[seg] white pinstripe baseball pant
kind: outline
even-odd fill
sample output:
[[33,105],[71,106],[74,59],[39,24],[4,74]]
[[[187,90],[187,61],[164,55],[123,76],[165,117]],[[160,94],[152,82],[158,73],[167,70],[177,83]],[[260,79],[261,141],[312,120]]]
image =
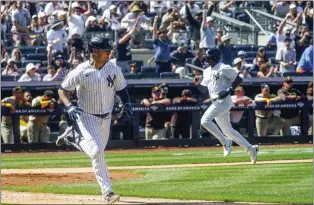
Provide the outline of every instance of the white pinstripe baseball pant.
[[[97,180],[101,188],[102,195],[106,195],[107,193],[111,192],[111,185],[107,167],[104,156],[104,150],[107,144],[109,136],[111,120],[111,113],[104,119],[95,116],[90,114],[82,113],[78,120],[77,119],[77,124],[79,128],[81,133],[81,137],[75,132],[75,140],[76,144],[79,144],[79,149],[87,154],[91,158],[92,162],[93,169]],[[74,146],[78,148],[75,144]]]
[[[248,141],[239,133],[235,130],[232,127],[230,120],[230,112],[229,112],[233,104],[230,96],[229,96],[224,99],[215,101],[211,104],[211,105],[205,112],[201,119],[201,125],[218,139],[222,145],[226,145],[226,137],[228,137],[241,146],[247,151],[250,145]],[[218,125],[218,127],[213,121],[214,118],[215,120]]]

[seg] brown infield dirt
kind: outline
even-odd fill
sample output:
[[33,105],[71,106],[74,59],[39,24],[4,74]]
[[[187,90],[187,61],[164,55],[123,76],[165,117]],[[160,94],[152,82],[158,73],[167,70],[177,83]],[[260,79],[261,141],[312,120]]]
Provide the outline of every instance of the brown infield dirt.
[[[95,182],[96,180],[94,173],[87,173],[75,174],[67,173],[64,173],[60,174],[5,174],[1,175],[2,187],[13,186],[24,186],[22,185],[33,186],[53,184],[73,184],[80,183]],[[110,179],[114,181],[125,179],[131,179],[140,177],[141,175],[136,173],[130,172],[110,172]]]

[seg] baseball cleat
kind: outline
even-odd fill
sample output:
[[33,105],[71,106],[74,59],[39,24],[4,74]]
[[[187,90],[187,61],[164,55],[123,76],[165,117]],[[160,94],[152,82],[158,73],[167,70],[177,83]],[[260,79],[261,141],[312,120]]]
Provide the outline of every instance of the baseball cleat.
[[233,141],[231,139],[227,138],[227,141],[225,145],[223,145],[224,151],[224,157],[226,157],[231,153],[232,147],[232,143]]
[[257,160],[257,153],[259,150],[259,149],[258,145],[251,145],[249,148],[248,152],[250,155],[251,160],[252,164],[255,164]]
[[105,196],[105,202],[108,204],[112,204],[119,201],[120,200],[120,196],[116,194],[115,194],[112,192],[111,192],[106,195]]
[[72,130],[72,127],[67,127],[67,128],[63,134],[58,137],[56,141],[56,145],[59,146],[66,144],[67,138],[67,136],[71,134]]

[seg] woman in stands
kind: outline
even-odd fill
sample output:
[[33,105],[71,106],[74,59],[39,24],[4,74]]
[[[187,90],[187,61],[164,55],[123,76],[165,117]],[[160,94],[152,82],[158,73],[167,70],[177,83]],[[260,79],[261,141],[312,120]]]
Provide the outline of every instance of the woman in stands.
[[258,58],[262,58],[264,62],[265,63],[269,62],[267,63],[271,64],[271,60],[267,57],[267,55],[266,51],[264,47],[260,47],[257,52],[256,58],[253,60],[253,64],[258,64],[257,60]]
[[10,58],[5,46],[4,46],[2,42],[1,43],[1,55],[0,59],[1,63],[3,62],[7,62],[9,59]]
[[23,58],[22,55],[20,48],[14,48],[12,51],[11,57],[17,64],[17,62],[21,62],[25,60],[24,56]]
[[257,77],[260,78],[268,78],[275,77],[274,67],[272,67],[269,63],[266,63],[262,64],[259,68],[259,72],[257,73]]
[[43,40],[43,31],[44,31],[43,27],[39,25],[38,21],[38,17],[37,15],[33,15],[32,18],[31,27],[30,25],[30,30],[33,35],[31,35],[32,41],[31,39],[32,46],[38,46],[42,45],[44,41]]
[[3,70],[2,75],[12,76],[16,76],[20,75],[20,72],[19,72],[15,62],[14,59],[13,60],[12,58],[8,60],[7,64],[5,69]]

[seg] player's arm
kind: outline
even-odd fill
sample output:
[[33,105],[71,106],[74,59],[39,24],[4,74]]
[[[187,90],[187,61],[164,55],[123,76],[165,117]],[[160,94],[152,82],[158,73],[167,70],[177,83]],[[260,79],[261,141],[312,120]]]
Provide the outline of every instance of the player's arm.
[[236,88],[243,82],[243,80],[239,75],[239,74],[236,70],[229,66],[228,66],[222,69],[222,75],[228,78],[232,81],[231,87],[230,87],[225,90],[218,93],[219,99],[223,99],[231,94],[234,90]]

